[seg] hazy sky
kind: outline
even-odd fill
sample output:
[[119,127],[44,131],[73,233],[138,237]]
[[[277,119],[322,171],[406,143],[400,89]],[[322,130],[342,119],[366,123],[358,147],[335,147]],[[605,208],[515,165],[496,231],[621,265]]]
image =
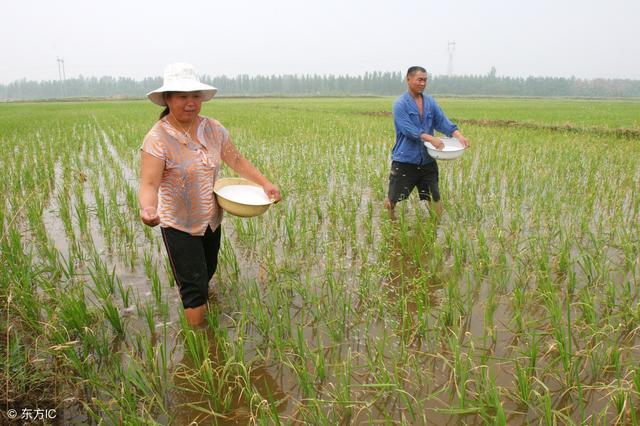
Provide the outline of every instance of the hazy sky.
[[514,0],[439,0],[326,0],[311,2],[300,0],[238,1],[90,0],[13,0],[0,5],[0,84],[23,78],[41,80],[58,79],[57,57],[64,58],[67,77],[108,75],[138,78],[161,75],[166,64],[175,61],[192,62],[201,74],[233,76],[239,74],[361,74],[367,71],[401,71],[412,65],[422,65],[435,74],[446,74],[448,69],[448,41],[456,41],[453,63],[453,74],[487,74],[494,65],[499,76],[550,76],[586,78],[640,78],[640,0],[543,0],[522,2]]

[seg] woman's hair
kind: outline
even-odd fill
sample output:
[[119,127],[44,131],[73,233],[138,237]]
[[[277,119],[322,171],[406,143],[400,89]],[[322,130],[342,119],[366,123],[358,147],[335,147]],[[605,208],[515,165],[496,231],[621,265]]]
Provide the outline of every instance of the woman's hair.
[[[161,119],[166,116],[170,113],[170,110],[168,106],[166,106],[164,110],[161,113],[159,117],[159,119]],[[166,102],[166,98],[172,95],[175,92],[169,91],[163,93],[163,98]]]

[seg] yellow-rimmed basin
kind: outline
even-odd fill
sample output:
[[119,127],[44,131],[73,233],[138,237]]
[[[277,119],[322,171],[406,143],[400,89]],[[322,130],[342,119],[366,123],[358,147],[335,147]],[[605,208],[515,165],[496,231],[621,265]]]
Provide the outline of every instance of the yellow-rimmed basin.
[[264,192],[261,186],[244,178],[224,178],[216,181],[214,189],[218,203],[225,211],[233,215],[241,217],[253,217],[258,216],[266,212],[273,203]]

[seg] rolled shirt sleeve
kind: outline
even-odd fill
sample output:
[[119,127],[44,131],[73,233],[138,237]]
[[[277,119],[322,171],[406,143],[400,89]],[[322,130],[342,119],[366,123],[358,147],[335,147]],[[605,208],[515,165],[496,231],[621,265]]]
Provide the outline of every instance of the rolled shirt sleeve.
[[454,131],[459,128],[449,120],[437,103],[433,99],[433,113],[434,117],[433,124],[434,129],[441,133],[445,134],[446,136],[450,137]]
[[407,138],[419,142],[421,141],[420,136],[423,132],[422,129],[413,122],[405,102],[403,101],[394,102],[393,110],[394,120],[397,131],[401,133]]

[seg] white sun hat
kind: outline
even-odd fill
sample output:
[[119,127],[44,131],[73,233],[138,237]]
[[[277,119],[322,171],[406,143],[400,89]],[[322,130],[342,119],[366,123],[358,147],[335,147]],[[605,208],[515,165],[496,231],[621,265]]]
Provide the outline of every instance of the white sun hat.
[[166,106],[163,96],[164,92],[185,92],[202,91],[202,101],[208,101],[214,97],[217,92],[217,88],[200,82],[196,74],[195,69],[190,63],[172,63],[165,68],[163,84],[160,88],[150,92],[147,95],[148,99],[157,105]]

